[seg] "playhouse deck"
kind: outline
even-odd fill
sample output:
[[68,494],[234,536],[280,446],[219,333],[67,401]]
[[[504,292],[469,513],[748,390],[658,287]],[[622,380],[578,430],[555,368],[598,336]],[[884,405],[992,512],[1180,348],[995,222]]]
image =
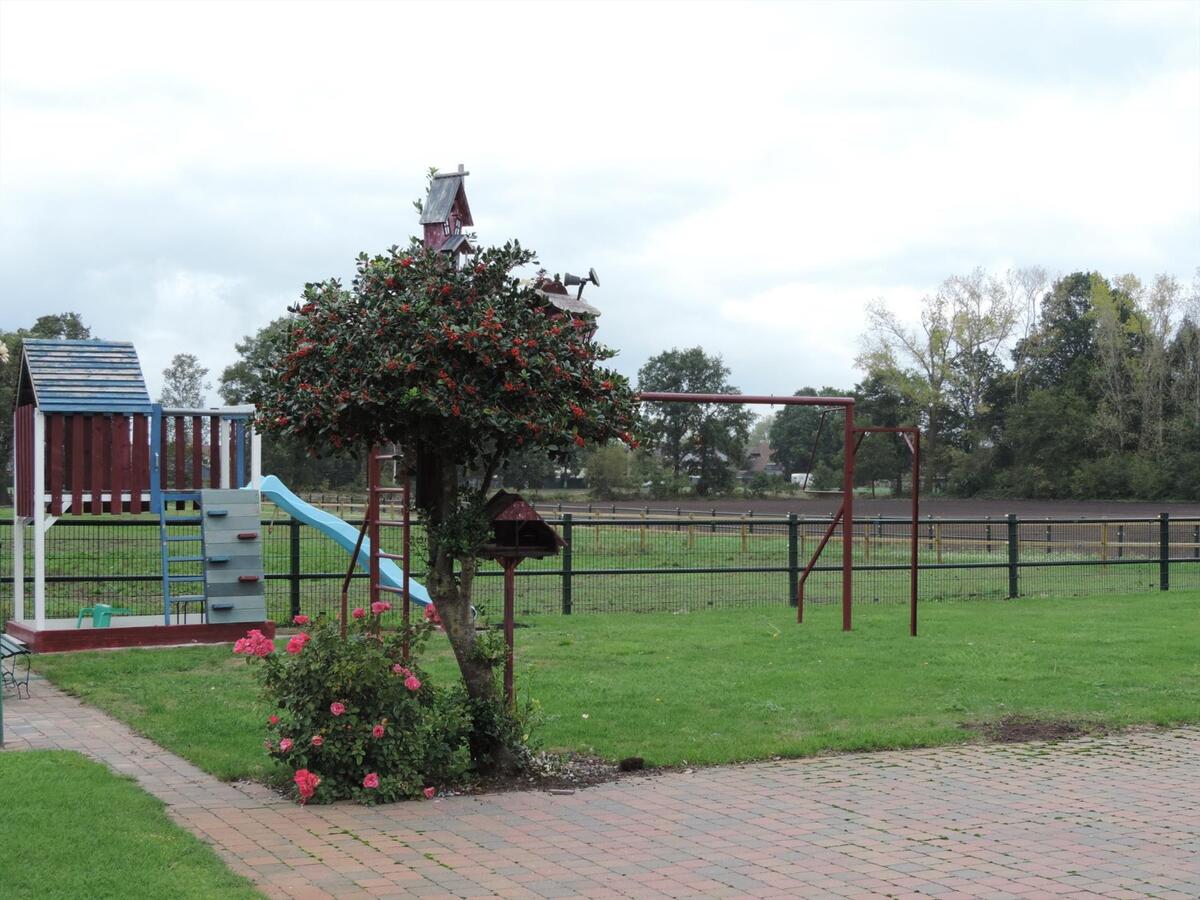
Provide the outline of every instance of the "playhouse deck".
[[276,625],[272,622],[201,623],[193,613],[190,623],[165,625],[161,616],[117,616],[108,628],[93,628],[90,619],[85,619],[77,629],[75,618],[46,619],[44,628],[37,629],[33,620],[10,620],[6,626],[7,634],[26,643],[34,653],[61,652],[65,651],[233,642],[245,635],[248,630],[257,628],[270,637],[274,636]]

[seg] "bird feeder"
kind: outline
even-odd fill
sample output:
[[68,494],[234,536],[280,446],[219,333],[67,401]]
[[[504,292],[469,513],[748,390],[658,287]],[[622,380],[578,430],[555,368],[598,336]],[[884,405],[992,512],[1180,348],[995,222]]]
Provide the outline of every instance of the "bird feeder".
[[513,649],[515,569],[526,558],[541,558],[556,555],[566,544],[556,530],[543,519],[530,504],[519,495],[501,490],[488,501],[484,509],[491,527],[491,540],[480,550],[480,556],[499,562],[504,572],[504,630],[506,649],[504,685],[506,699],[511,707],[513,700]]

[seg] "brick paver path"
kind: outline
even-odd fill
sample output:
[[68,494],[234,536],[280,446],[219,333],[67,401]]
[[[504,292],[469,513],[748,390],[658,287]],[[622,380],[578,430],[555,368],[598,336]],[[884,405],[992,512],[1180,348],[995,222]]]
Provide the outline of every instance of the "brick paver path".
[[31,699],[4,703],[9,747],[78,749],[135,778],[166,803],[173,817],[212,844],[233,869],[254,879],[268,895],[280,897],[672,897],[947,896],[999,898],[1015,896],[1200,897],[1200,728],[1134,733],[1054,744],[978,745],[715,768],[657,777],[633,778],[568,795],[527,792],[366,808],[349,804],[301,808],[256,785],[223,785],[110,718],[39,681]]

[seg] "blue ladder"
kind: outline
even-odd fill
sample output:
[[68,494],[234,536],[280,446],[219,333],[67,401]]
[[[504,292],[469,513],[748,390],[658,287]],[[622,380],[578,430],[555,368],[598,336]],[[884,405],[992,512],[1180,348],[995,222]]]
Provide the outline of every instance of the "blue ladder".
[[[187,604],[200,602],[202,622],[207,620],[207,597],[205,587],[205,550],[200,492],[195,490],[163,490],[159,513],[164,625],[169,625],[172,607],[176,608],[177,620],[180,608],[186,625]],[[172,564],[189,564],[200,563],[200,573],[175,574],[172,569]],[[172,586],[178,584],[199,584],[199,593],[172,594]],[[173,515],[167,515],[172,503],[178,505],[195,504],[195,512]],[[194,525],[195,533],[170,533],[169,528]],[[185,546],[176,556],[174,547]]]

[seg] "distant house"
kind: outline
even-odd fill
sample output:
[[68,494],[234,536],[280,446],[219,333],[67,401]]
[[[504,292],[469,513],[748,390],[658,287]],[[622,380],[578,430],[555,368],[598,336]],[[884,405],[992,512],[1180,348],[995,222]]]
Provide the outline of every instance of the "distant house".
[[752,476],[757,474],[776,475],[782,474],[782,469],[774,460],[774,452],[767,440],[762,440],[748,448],[746,474]]

